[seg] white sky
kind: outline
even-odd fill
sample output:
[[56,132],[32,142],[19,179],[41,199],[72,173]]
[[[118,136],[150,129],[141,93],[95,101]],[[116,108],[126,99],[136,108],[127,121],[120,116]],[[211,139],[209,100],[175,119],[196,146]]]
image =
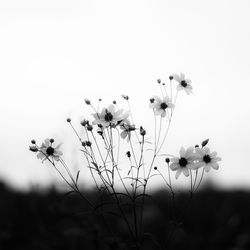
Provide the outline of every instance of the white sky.
[[[0,103],[1,121],[0,172],[1,178],[16,186],[25,188],[31,185],[43,185],[58,180],[53,170],[45,165],[41,165],[28,150],[28,146],[33,138],[40,142],[45,138],[54,136],[62,141],[68,137],[76,140],[64,120],[71,115],[77,123],[81,116],[87,115],[88,111],[83,104],[84,96],[96,101],[100,96],[108,102],[120,98],[120,94],[125,93],[130,95],[136,121],[146,125],[152,122],[148,115],[148,100],[152,94],[160,94],[156,82],[157,78],[167,79],[170,73],[183,71],[193,81],[194,95],[186,97],[183,93],[178,100],[176,111],[169,137],[169,153],[177,154],[180,146],[194,145],[206,138],[210,138],[210,147],[218,152],[223,159],[220,170],[209,173],[208,178],[218,185],[225,187],[250,187],[249,145],[250,139],[250,76],[249,72],[250,64],[250,2],[241,0],[177,1],[136,1],[104,0],[61,1],[50,0],[34,1],[10,1],[0,0]],[[74,153],[74,149],[64,143],[64,150]]]

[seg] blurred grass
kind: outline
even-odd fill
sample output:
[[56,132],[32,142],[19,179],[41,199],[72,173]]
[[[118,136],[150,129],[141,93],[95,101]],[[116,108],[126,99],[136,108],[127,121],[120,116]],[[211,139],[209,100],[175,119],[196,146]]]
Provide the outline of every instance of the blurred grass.
[[[90,213],[83,213],[88,209],[83,201],[76,195],[64,196],[54,190],[44,193],[39,193],[32,191],[26,194],[7,189],[2,183],[0,189],[1,200],[0,205],[0,249],[5,250],[42,250],[59,249],[76,250],[85,249],[94,250],[125,249],[125,242],[129,237],[126,233],[126,228],[120,219],[112,215],[107,216],[108,224],[117,236],[112,236],[107,227],[103,223]],[[220,191],[210,188],[206,188],[195,195],[191,203],[187,207],[188,193],[177,193],[175,216],[178,217],[184,213],[183,218],[178,224],[172,221],[173,212],[171,198],[167,192],[160,190],[154,193],[152,199],[147,199],[144,218],[146,232],[154,234],[157,240],[163,245],[163,249],[208,250],[227,249],[237,250],[250,249],[250,193],[245,191]],[[151,240],[145,240],[145,245],[143,249],[156,249]],[[93,192],[88,192],[89,198],[94,200],[98,195]],[[131,217],[129,208],[126,208],[127,217]]]

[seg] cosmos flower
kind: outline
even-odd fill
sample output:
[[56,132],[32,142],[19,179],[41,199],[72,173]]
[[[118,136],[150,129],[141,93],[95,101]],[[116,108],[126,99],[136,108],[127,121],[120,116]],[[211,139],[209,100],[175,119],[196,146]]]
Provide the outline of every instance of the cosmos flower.
[[163,99],[159,98],[161,97],[155,96],[154,97],[150,99],[150,107],[154,109],[155,115],[161,115],[161,117],[165,117],[166,115],[166,111],[168,108],[170,109],[174,108],[174,104],[172,104],[171,99],[167,96],[166,95]]
[[184,74],[182,73],[179,74],[181,75],[175,74],[173,74],[173,78],[179,83],[177,86],[177,91],[183,90],[189,95],[191,92],[192,94],[192,86],[190,85],[191,81],[190,79],[186,79]]
[[221,161],[221,158],[219,157],[217,157],[217,153],[215,151],[211,153],[210,154],[210,150],[208,147],[204,147],[202,148],[196,147],[195,150],[197,155],[197,159],[198,161],[196,164],[196,168],[204,167],[205,172],[209,172],[211,168],[216,169],[216,170],[219,168],[218,161]]
[[180,154],[180,157],[175,157],[171,158],[171,162],[170,166],[171,170],[176,171],[176,176],[175,174],[176,179],[180,176],[182,172],[187,178],[189,175],[189,170],[195,169],[195,165],[196,155],[194,152],[194,147],[190,147],[185,150],[184,147],[181,147],[179,154]]
[[128,118],[129,114],[129,112],[124,112],[123,114],[123,109],[115,110],[115,106],[112,104],[107,107],[109,108],[103,108],[102,112],[93,114],[93,115],[95,119],[93,122],[93,124],[98,124],[103,126],[104,127],[110,127],[108,126],[114,127],[116,126],[123,121]]
[[53,140],[51,139],[45,139],[45,140],[42,144],[38,151],[40,152],[37,154],[37,158],[42,160],[43,161],[49,158],[49,157],[53,159],[54,160],[59,161],[59,159],[62,154],[63,153],[59,150],[59,146],[60,148],[61,144],[55,147],[52,146],[53,142]]
[[122,131],[120,135],[123,138],[121,139],[125,139],[127,136],[127,141],[129,141],[131,137],[131,131],[134,131],[135,129],[135,125],[131,125],[129,121],[127,119],[127,121],[122,123],[120,126],[120,127]]

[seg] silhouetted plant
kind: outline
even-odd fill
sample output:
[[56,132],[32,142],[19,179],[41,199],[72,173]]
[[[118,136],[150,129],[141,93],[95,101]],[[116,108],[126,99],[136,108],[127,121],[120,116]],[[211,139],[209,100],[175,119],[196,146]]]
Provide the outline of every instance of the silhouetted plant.
[[[54,147],[54,139],[47,139],[39,146],[34,139],[29,149],[37,154],[37,158],[43,161],[49,161],[69,187],[70,191],[79,194],[84,201],[88,203],[89,207],[94,215],[101,219],[103,224],[109,229],[113,239],[110,243],[110,249],[120,249],[119,240],[122,236],[114,234],[110,220],[110,215],[117,216],[122,219],[130,236],[128,243],[129,247],[139,250],[143,248],[144,242],[150,240],[154,245],[155,249],[163,249],[156,236],[144,231],[145,200],[151,197],[148,192],[149,180],[155,176],[161,176],[172,197],[173,219],[174,227],[169,226],[169,241],[176,237],[176,232],[185,212],[177,215],[173,174],[174,171],[176,180],[183,173],[190,181],[190,196],[188,204],[191,200],[193,195],[199,188],[205,173],[212,169],[219,169],[217,152],[211,152],[207,145],[209,140],[204,140],[200,145],[192,146],[187,148],[181,147],[178,157],[163,152],[166,140],[172,120],[179,91],[184,91],[189,95],[192,91],[191,81],[182,74],[174,74],[170,76],[168,84],[163,83],[159,78],[158,82],[162,97],[152,96],[149,100],[149,107],[153,110],[154,120],[154,138],[150,138],[145,127],[135,125],[130,107],[129,96],[123,94],[122,97],[128,105],[127,111],[119,108],[116,101],[100,110],[101,98],[96,108],[89,99],[84,99],[86,105],[93,110],[93,121],[83,119],[81,123],[85,134],[78,133],[69,117],[67,121],[73,130],[79,141],[85,160],[99,194],[97,202],[90,200],[79,188],[78,182],[80,171],[74,176],[71,170],[63,159],[60,144]],[[177,83],[176,89],[172,86]]]

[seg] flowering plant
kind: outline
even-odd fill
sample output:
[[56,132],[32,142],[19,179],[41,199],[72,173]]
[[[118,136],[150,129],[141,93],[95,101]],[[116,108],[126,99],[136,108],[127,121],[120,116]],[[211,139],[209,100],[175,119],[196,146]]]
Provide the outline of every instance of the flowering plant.
[[[93,213],[108,224],[105,218],[105,206],[112,205],[118,215],[123,221],[130,235],[130,242],[135,249],[142,249],[144,240],[148,235],[144,230],[144,212],[145,199],[151,197],[148,193],[149,180],[155,176],[160,176],[163,180],[172,197],[173,205],[175,201],[175,192],[172,174],[175,173],[175,179],[179,178],[181,174],[190,179],[190,197],[197,191],[203,179],[205,172],[219,168],[218,162],[222,159],[207,147],[208,139],[203,141],[201,145],[191,146],[186,149],[182,146],[179,152],[179,156],[174,156],[163,152],[175,108],[177,98],[180,91],[184,91],[188,94],[192,93],[191,81],[182,73],[170,75],[168,85],[157,79],[160,88],[162,97],[155,95],[149,99],[149,106],[152,110],[154,117],[154,138],[147,137],[147,130],[142,126],[135,125],[133,119],[128,95],[121,95],[128,105],[128,110],[120,109],[115,101],[107,107],[103,107],[99,112],[99,103],[97,109],[89,99],[84,99],[85,103],[93,112],[91,121],[84,119],[81,124],[85,133],[78,133],[69,117],[67,121],[72,128],[78,139],[85,159],[85,163],[90,172],[96,187],[101,197],[105,193],[110,198],[104,202],[100,199],[96,204],[89,200],[79,187],[78,181],[80,170],[75,177],[63,159],[60,145],[54,146],[54,139],[47,139],[39,146],[33,139],[29,150],[37,154],[37,158],[50,163],[68,185],[72,191],[78,193],[88,204]],[[127,215],[125,206],[131,210],[132,218]],[[156,246],[160,247],[158,243],[150,235]]]

